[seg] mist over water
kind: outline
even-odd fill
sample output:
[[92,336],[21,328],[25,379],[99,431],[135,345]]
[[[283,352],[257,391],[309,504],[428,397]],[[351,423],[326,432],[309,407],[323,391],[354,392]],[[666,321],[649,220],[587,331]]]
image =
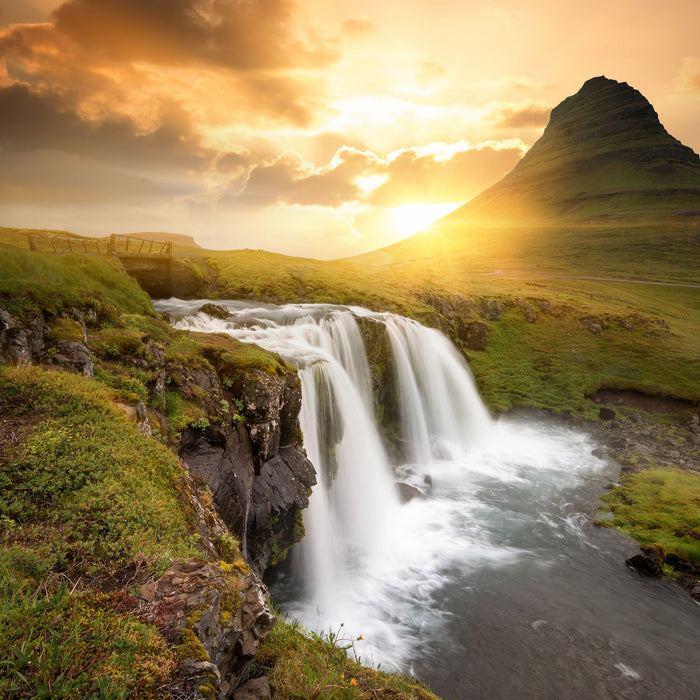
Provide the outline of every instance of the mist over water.
[[[357,308],[326,305],[275,306],[232,301],[220,302],[232,315],[224,321],[196,311],[204,302],[172,300],[156,302],[157,309],[170,312],[179,328],[223,333],[274,350],[299,368],[303,394],[301,422],[306,450],[317,471],[318,481],[304,517],[306,537],[291,553],[291,563],[270,582],[276,604],[308,628],[354,640],[354,650],[363,662],[415,674],[446,698],[619,698],[694,698],[700,696],[700,608],[672,583],[641,578],[622,564],[637,546],[591,523],[605,485],[618,476],[616,467],[590,454],[596,445],[586,436],[546,421],[492,420],[478,397],[468,367],[446,337],[407,319]],[[383,446],[372,403],[370,373],[356,316],[366,316],[384,324],[392,355],[405,458],[392,464]],[[407,503],[400,503],[395,482],[411,485],[421,493]]]

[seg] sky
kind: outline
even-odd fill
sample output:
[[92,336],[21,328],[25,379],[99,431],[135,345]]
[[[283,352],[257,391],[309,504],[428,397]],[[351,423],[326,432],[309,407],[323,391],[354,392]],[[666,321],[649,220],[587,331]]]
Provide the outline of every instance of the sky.
[[597,74],[629,83],[650,100],[670,134],[700,153],[700,3],[696,0],[590,0],[502,0],[495,2],[461,0],[69,0],[0,0],[0,225],[67,230],[85,235],[155,231],[190,234],[204,247],[222,249],[254,248],[323,259],[344,257],[379,248],[411,235],[472,198],[506,174],[543,132],[551,109]]

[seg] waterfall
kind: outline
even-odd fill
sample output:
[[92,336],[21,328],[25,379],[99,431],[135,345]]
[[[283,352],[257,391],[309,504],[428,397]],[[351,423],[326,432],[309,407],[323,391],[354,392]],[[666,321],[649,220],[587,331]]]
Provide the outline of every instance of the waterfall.
[[[414,321],[391,314],[370,312],[366,309],[325,305],[289,305],[281,307],[240,302],[222,302],[232,314],[226,321],[195,312],[199,302],[179,303],[176,308],[162,301],[159,306],[180,317],[177,327],[201,331],[224,332],[244,342],[253,342],[278,353],[297,366],[302,384],[302,407],[300,417],[305,449],[317,472],[318,481],[304,515],[306,536],[291,554],[302,599],[317,612],[321,626],[326,621],[353,617],[358,593],[368,581],[415,577],[417,544],[405,540],[418,521],[399,502],[396,480],[410,482],[417,491],[427,490],[428,476],[441,460],[451,460],[468,452],[489,429],[491,421],[477,394],[467,364],[445,336]],[[358,315],[384,325],[394,377],[385,378],[397,395],[391,401],[398,407],[401,437],[407,464],[390,464],[375,416],[371,376],[362,336],[357,321]],[[436,560],[430,551],[439,548],[433,541],[420,555],[426,557],[420,575],[429,577]],[[396,623],[374,633],[396,646]],[[437,579],[401,593],[413,604],[422,587],[429,591]],[[373,589],[369,596],[386,596],[385,615],[391,617],[392,591]]]
[[393,315],[386,315],[385,322],[393,353],[401,411],[403,438],[409,446],[412,462],[420,466],[445,457],[451,457],[470,448],[475,441],[486,433],[491,421],[475,387],[467,364],[447,338],[437,330],[424,327],[412,320]]
[[[595,456],[597,444],[589,436],[544,419],[491,419],[478,398],[466,362],[441,333],[398,316],[329,305],[290,305],[282,307],[234,301],[218,302],[232,313],[225,321],[196,312],[205,301],[170,300],[157,302],[156,307],[171,314],[181,328],[224,333],[272,349],[299,368],[303,394],[301,420],[306,450],[319,475],[305,515],[306,538],[290,552],[293,566],[269,582],[275,601],[285,613],[316,632],[340,632],[363,662],[418,675],[444,697],[466,698],[548,693],[558,697],[585,697],[593,686],[609,697],[664,694],[687,699],[697,697],[697,648],[700,643],[697,606],[685,596],[627,570],[621,563],[632,550],[606,528],[593,528],[589,519],[605,486],[619,477],[619,467]],[[356,319],[360,315],[385,328],[382,386],[372,381]],[[390,403],[392,437],[397,420],[401,444],[387,457],[373,409],[372,386]],[[400,505],[395,492],[396,480],[412,486],[417,497]]]

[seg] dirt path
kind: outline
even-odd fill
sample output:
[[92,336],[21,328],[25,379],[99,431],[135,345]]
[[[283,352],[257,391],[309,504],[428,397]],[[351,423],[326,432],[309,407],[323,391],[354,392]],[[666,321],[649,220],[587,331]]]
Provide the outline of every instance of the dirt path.
[[544,274],[535,273],[505,272],[496,271],[491,273],[481,273],[488,276],[495,276],[540,279],[561,279],[578,280],[602,282],[611,282],[633,284],[646,284],[650,285],[700,289],[700,285],[657,281],[616,278],[606,278],[587,276],[575,276]]

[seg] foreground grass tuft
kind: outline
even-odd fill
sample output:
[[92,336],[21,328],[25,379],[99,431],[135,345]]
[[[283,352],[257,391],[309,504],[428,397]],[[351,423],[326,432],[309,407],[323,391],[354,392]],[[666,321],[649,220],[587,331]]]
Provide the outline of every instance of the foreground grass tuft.
[[94,592],[70,594],[65,581],[37,581],[27,575],[26,554],[15,548],[0,550],[0,591],[2,598],[0,613],[0,696],[4,698],[82,698],[118,700],[129,697],[149,698],[162,697],[160,690],[170,679],[175,668],[173,657],[157,628],[140,622],[130,611],[135,607],[135,599],[122,593],[103,594]]
[[118,578],[138,560],[156,570],[163,570],[173,558],[198,554],[179,502],[182,471],[176,456],[163,445],[136,432],[132,422],[111,403],[109,392],[99,384],[76,375],[45,370],[0,368],[0,410],[3,434],[8,438],[0,452],[0,522],[7,542],[24,546],[41,558],[47,571],[69,571],[75,576]]
[[438,700],[436,696],[417,680],[404,676],[384,673],[367,667],[348,657],[348,650],[354,655],[357,640],[343,639],[342,630],[324,637],[300,627],[297,623],[279,620],[272,632],[260,647],[253,669],[253,675],[269,675],[274,698],[296,700],[330,700],[390,698],[394,700]]

